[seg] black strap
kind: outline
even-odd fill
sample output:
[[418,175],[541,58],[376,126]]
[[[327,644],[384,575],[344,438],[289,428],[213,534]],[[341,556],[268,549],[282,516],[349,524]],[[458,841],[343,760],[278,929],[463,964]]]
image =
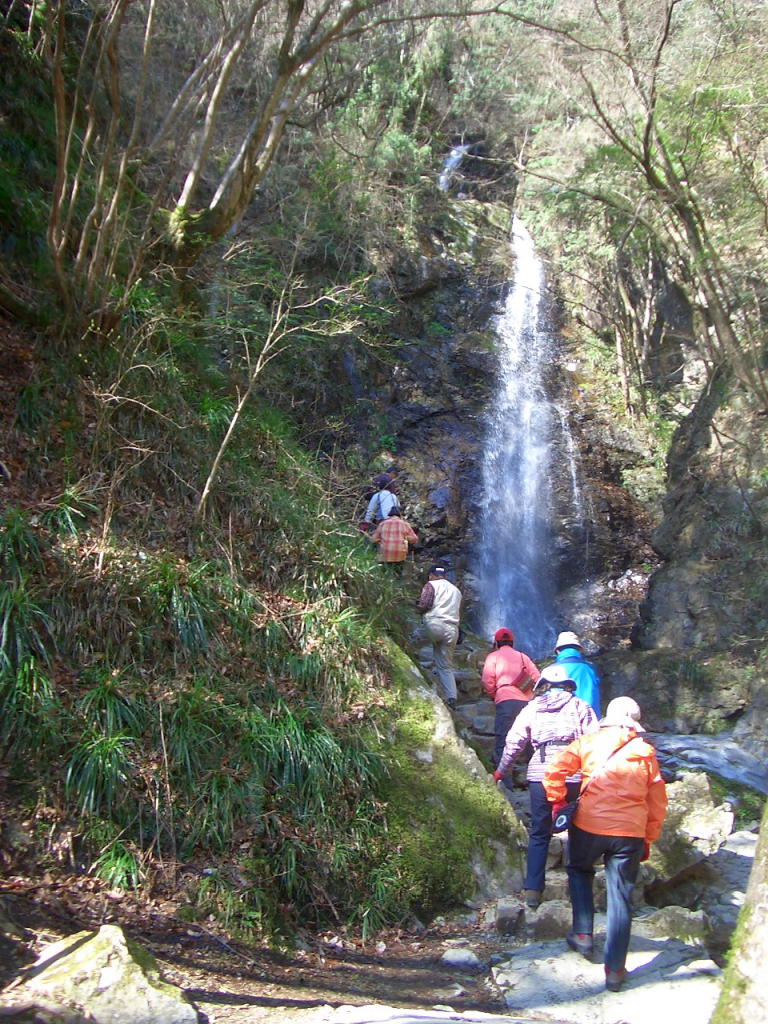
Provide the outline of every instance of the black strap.
[[[575,739],[579,737],[573,735],[567,738],[559,737],[546,740],[534,748],[534,754],[541,750],[544,751],[548,745],[555,744],[568,745]],[[541,762],[545,761],[543,752],[541,756]]]

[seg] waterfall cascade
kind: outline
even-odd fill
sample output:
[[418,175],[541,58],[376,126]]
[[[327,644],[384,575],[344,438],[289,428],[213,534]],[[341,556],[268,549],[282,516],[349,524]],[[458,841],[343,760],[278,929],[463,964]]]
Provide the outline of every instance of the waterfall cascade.
[[511,230],[516,269],[503,312],[492,321],[500,343],[499,391],[489,410],[483,464],[483,496],[475,565],[480,630],[489,636],[502,624],[513,630],[517,646],[536,658],[552,651],[555,634],[555,555],[552,549],[550,521],[552,502],[552,442],[559,433],[572,463],[565,469],[571,488],[574,511],[578,508],[579,492],[573,457],[573,443],[567,434],[567,418],[553,405],[545,386],[545,372],[555,355],[555,336],[546,315],[543,266],[535,252],[533,242],[524,225],[515,217]]
[[447,191],[454,173],[468,152],[470,147],[464,144],[453,147],[444,162],[442,170],[438,178],[438,186],[443,192]]

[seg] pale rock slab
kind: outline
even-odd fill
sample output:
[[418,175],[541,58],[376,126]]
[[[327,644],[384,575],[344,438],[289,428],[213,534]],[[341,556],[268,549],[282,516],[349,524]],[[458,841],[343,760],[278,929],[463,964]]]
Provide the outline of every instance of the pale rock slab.
[[435,1008],[425,1010],[417,1009],[401,1009],[380,1005],[370,1005],[361,1007],[345,1006],[339,1007],[328,1015],[323,1014],[318,1020],[330,1024],[442,1024],[442,1022],[467,1022],[467,1024],[519,1024],[511,1021],[509,1017],[489,1014],[478,1011],[457,1012],[451,1009]]
[[474,970],[480,967],[480,961],[476,954],[470,949],[459,947],[447,949],[441,957],[441,961],[444,965],[457,968]]
[[651,854],[646,871],[655,875],[658,880],[670,882],[694,865],[699,863],[719,849],[731,833],[733,825],[733,812],[725,805],[715,806],[711,794],[707,777],[698,773],[684,773],[679,780],[667,786],[668,808],[659,839],[651,848]]
[[493,972],[510,1012],[521,1014],[531,1013],[545,1020],[582,1024],[647,1024],[651,1020],[684,1021],[688,1024],[708,1024],[719,994],[721,973],[714,962],[703,957],[701,950],[673,939],[650,939],[633,934],[627,965],[630,973],[620,993],[607,993],[604,986],[604,968],[569,950],[564,942],[535,944],[524,948],[506,963],[498,965]]
[[194,1006],[188,1002],[180,989],[161,980],[155,961],[148,953],[126,938],[121,929],[113,925],[103,925],[98,932],[79,932],[47,947],[31,970],[31,975],[21,988],[23,992],[42,996],[63,1004],[80,1006],[99,1024],[198,1024],[198,1015]]
[[691,946],[703,945],[709,936],[710,928],[707,916],[703,910],[693,911],[679,906],[669,906],[645,915],[633,922],[633,933],[651,938],[660,938],[672,936]]

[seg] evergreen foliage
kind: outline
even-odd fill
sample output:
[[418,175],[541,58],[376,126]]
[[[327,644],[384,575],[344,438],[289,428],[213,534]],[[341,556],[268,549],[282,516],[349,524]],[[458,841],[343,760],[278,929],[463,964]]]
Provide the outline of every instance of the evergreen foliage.
[[[19,390],[14,434],[27,463],[29,495],[51,496],[5,509],[0,524],[0,716],[8,785],[33,815],[45,805],[75,832],[78,862],[111,885],[141,889],[185,871],[183,916],[218,913],[231,929],[266,934],[298,924],[349,924],[367,934],[418,909],[428,912],[472,890],[468,869],[447,872],[415,851],[436,829],[433,807],[409,801],[407,830],[395,825],[403,792],[416,792],[407,744],[390,749],[384,738],[409,706],[404,675],[382,636],[406,640],[403,584],[381,568],[353,525],[359,498],[359,475],[300,446],[295,426],[257,393],[245,407],[221,467],[205,522],[196,525],[193,504],[232,415],[237,380],[248,379],[248,355],[232,343],[238,329],[259,334],[259,309],[268,309],[269,278],[263,261],[253,265],[249,293],[243,298],[246,263],[223,281],[227,316],[168,316],[162,294],[141,299],[121,345],[104,352],[85,338],[76,356],[40,361],[40,381]],[[304,333],[301,306],[290,306],[297,329],[281,356],[297,373],[306,358],[322,358],[323,332]],[[468,829],[450,863],[466,859],[478,836]],[[490,830],[506,837],[509,826],[486,807]],[[55,465],[58,484],[50,486],[43,473]],[[374,339],[382,310],[371,307]],[[402,868],[398,850],[415,843]],[[32,395],[45,417],[28,413]],[[222,339],[231,344],[225,364],[220,357]]]

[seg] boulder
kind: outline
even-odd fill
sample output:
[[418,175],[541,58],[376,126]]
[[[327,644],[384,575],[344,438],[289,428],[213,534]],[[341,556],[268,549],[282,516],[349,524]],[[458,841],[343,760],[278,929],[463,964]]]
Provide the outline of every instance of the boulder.
[[478,707],[477,703],[465,703],[457,706],[455,710],[455,717],[461,726],[470,727],[473,719],[478,715]]
[[[410,751],[415,758],[417,750],[426,769],[430,768],[425,755],[430,750],[434,761],[438,756],[464,775],[469,787],[479,786],[482,790],[485,798],[492,803],[507,832],[506,839],[491,839],[486,835],[478,835],[470,853],[468,865],[474,879],[475,891],[471,895],[472,907],[480,907],[483,902],[520,889],[523,881],[520,847],[525,831],[507,802],[493,787],[491,778],[475,751],[465,743],[457,732],[453,715],[436,692],[425,685],[423,676],[414,663],[398,652],[403,670],[403,677],[409,687],[412,698],[429,705],[433,720],[431,734],[420,739],[419,746]],[[436,800],[437,812],[448,816],[461,814],[461,800],[448,808]],[[452,790],[451,798],[456,798],[456,792]]]
[[731,834],[716,853],[707,860],[711,876],[722,891],[735,891],[743,894],[746,890],[758,840],[758,835],[752,832],[740,831]]
[[514,897],[506,897],[497,901],[495,915],[495,926],[499,934],[518,936],[524,934],[526,918],[524,905],[522,901]]
[[749,705],[733,730],[733,738],[734,742],[759,759],[765,764],[768,760],[768,681],[757,685],[751,696]]
[[474,718],[471,723],[471,726],[474,732],[482,736],[494,735],[494,717],[481,715]]
[[566,900],[552,900],[542,904],[529,923],[528,932],[531,937],[537,941],[546,940],[555,940],[563,938],[570,927],[572,922],[572,911],[570,903]]
[[659,840],[652,847],[646,873],[655,876],[656,884],[671,884],[685,872],[718,850],[730,834],[733,826],[733,812],[725,805],[715,806],[706,774],[684,772],[680,780],[667,786],[669,805]]
[[470,865],[478,889],[477,898],[497,897],[506,892],[519,890],[522,886],[523,878],[519,855],[519,851],[497,841],[493,841],[486,845],[493,853],[493,860],[489,863],[487,857],[488,849],[483,853],[478,849],[473,856]]
[[565,901],[569,900],[568,880],[563,872],[554,872],[552,871],[547,874],[543,898],[546,901],[558,900]]
[[714,905],[706,910],[708,934],[707,948],[714,954],[724,955],[729,949],[738,922],[739,906],[730,906]]
[[447,966],[463,969],[475,970],[481,966],[480,960],[477,956],[471,949],[463,948],[453,948],[448,950],[441,956],[441,963]]
[[645,916],[636,921],[633,928],[637,935],[653,938],[674,937],[689,946],[706,943],[710,933],[710,928],[707,916],[702,910],[694,911],[679,906],[668,906]]
[[92,1019],[75,1010],[41,999],[16,1001],[13,997],[8,1000],[0,1000],[0,1018],[13,1024],[88,1024],[92,1024]]
[[97,932],[79,932],[48,946],[31,969],[27,979],[19,991],[32,999],[39,997],[59,1003],[81,1007],[98,1024],[196,1024],[198,1017],[196,1009],[188,1002],[180,989],[163,981],[153,957],[127,938],[118,926],[104,924]]
[[546,866],[546,870],[549,871],[561,865],[565,866],[566,858],[566,841],[563,835],[553,835],[550,840],[547,855]]

